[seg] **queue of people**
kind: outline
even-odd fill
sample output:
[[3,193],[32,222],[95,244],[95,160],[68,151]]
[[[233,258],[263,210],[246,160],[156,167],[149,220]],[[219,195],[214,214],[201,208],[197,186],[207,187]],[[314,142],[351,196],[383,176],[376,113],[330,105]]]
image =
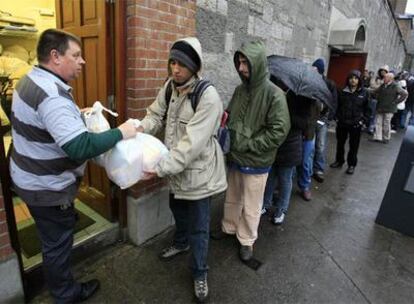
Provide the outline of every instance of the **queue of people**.
[[[387,67],[382,68],[374,88],[368,74],[361,75],[359,71],[351,71],[344,88],[338,94],[334,83],[324,77],[325,63],[320,57],[313,64],[315,76],[323,79],[332,94],[337,110],[328,109],[323,102],[296,95],[291,91],[272,82],[268,71],[265,45],[261,42],[249,42],[234,53],[234,67],[242,82],[235,89],[227,110],[229,117],[227,124],[230,135],[230,151],[225,157],[216,137],[224,110],[222,101],[215,87],[211,84],[203,91],[196,106],[191,103],[190,96],[202,78],[203,59],[201,45],[197,38],[191,37],[175,41],[169,51],[168,66],[168,77],[138,128],[131,122],[125,122],[118,127],[101,133],[89,133],[82,119],[82,111],[76,106],[68,82],[79,76],[85,63],[82,57],[80,40],[74,35],[59,30],[49,29],[40,36],[37,49],[39,65],[20,81],[13,95],[12,124],[14,143],[10,169],[15,191],[26,202],[35,222],[42,244],[43,266],[48,287],[56,303],[72,303],[89,299],[99,288],[99,280],[77,283],[71,271],[70,258],[76,216],[74,201],[87,160],[106,152],[121,140],[133,137],[139,132],[154,134],[163,129],[165,133],[164,142],[170,153],[157,164],[155,171],[145,172],[144,179],[167,177],[170,188],[169,204],[174,217],[176,230],[171,244],[160,253],[160,260],[167,260],[191,251],[191,269],[195,299],[203,303],[208,297],[208,253],[210,234],[210,208],[213,195],[226,191],[223,216],[220,229],[211,234],[211,238],[218,240],[228,237],[235,237],[240,245],[239,256],[243,262],[252,260],[262,214],[270,214],[272,223],[282,225],[289,207],[295,174],[303,200],[311,200],[311,179],[323,183],[326,166],[327,129],[331,120],[336,119],[337,152],[335,161],[330,167],[339,169],[345,162],[345,142],[349,137],[348,167],[346,173],[354,174],[362,128],[369,125],[372,114],[372,96],[377,99],[374,140],[387,142],[390,138],[390,121],[398,103],[406,99],[408,94],[395,82]],[[406,109],[413,111],[408,98]]]

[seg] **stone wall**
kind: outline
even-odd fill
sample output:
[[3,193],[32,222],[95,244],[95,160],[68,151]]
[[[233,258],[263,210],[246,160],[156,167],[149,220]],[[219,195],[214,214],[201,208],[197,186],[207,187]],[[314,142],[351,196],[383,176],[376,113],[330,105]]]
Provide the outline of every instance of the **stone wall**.
[[225,103],[229,101],[234,88],[240,81],[234,67],[233,58],[234,51],[244,42],[259,39],[265,41],[268,54],[276,54],[300,58],[309,63],[319,57],[324,57],[329,62],[330,50],[327,44],[328,40],[331,12],[334,7],[349,18],[366,18],[367,28],[365,50],[368,54],[367,61],[367,68],[377,70],[380,65],[387,64],[396,69],[404,61],[405,53],[404,48],[398,29],[386,0],[351,0],[347,1],[337,0],[282,0],[278,1],[262,0],[197,0],[197,7],[196,22],[197,34],[203,47],[205,62],[205,75],[215,83]]

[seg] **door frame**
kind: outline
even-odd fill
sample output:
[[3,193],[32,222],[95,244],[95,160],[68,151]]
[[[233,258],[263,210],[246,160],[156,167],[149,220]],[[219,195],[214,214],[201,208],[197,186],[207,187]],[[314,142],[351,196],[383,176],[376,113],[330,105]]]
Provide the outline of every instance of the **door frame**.
[[[114,54],[113,58],[114,71],[114,91],[115,99],[114,101],[115,109],[119,114],[117,123],[125,121],[127,105],[126,102],[126,87],[125,83],[126,75],[126,1],[105,1],[105,3],[110,3],[110,29],[112,37]],[[8,225],[11,245],[17,255],[26,301],[30,299],[33,295],[28,293],[28,283],[30,279],[36,278],[37,285],[41,288],[42,272],[42,267],[37,267],[26,272],[24,270],[23,262],[21,256],[20,242],[18,238],[17,223],[16,225],[11,189],[11,181],[8,168],[4,166],[6,172],[5,177],[1,179],[1,185],[3,188],[3,197],[6,214],[6,221]],[[127,194],[126,190],[122,190],[118,187],[114,186],[114,191],[111,191],[112,201],[114,205],[114,218],[118,219],[121,229],[126,227],[126,200]],[[1,144],[4,138],[0,137]],[[56,10],[56,19],[58,13]],[[0,144],[0,148],[4,145]]]

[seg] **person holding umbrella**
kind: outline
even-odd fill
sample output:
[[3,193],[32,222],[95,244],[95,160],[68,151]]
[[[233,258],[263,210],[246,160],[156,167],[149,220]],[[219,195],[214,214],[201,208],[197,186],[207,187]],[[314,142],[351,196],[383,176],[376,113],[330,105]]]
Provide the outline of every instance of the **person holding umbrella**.
[[348,168],[346,171],[347,174],[353,174],[357,163],[357,156],[360,140],[362,126],[367,124],[370,118],[369,93],[367,89],[362,86],[361,75],[360,71],[356,70],[352,70],[348,75],[345,88],[339,93],[339,97],[338,108],[336,114],[337,124],[336,131],[337,145],[335,162],[330,165],[331,168],[341,168],[345,162],[344,157],[345,152],[344,145],[349,135],[349,151],[347,157]]

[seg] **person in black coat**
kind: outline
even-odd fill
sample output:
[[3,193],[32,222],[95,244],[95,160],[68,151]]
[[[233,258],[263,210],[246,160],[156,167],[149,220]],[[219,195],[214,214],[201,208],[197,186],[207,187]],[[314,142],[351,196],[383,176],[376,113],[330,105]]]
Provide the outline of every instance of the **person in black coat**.
[[278,150],[275,161],[273,165],[266,184],[262,213],[265,214],[273,204],[273,193],[275,188],[278,187],[278,195],[275,200],[276,210],[272,217],[272,223],[279,225],[283,223],[285,215],[288,209],[293,185],[293,177],[296,167],[302,163],[302,143],[303,133],[309,126],[309,108],[312,103],[308,100],[302,100],[290,91],[286,94],[291,122],[291,128],[285,140]]
[[336,131],[337,145],[335,162],[330,165],[331,168],[341,168],[345,161],[344,158],[345,151],[344,146],[349,135],[349,151],[347,157],[348,168],[346,172],[348,174],[353,174],[357,163],[357,156],[360,140],[362,126],[367,124],[370,116],[369,99],[369,92],[362,86],[361,73],[357,70],[352,70],[348,76],[347,79],[345,88],[339,93],[338,104],[336,115],[337,124]]

